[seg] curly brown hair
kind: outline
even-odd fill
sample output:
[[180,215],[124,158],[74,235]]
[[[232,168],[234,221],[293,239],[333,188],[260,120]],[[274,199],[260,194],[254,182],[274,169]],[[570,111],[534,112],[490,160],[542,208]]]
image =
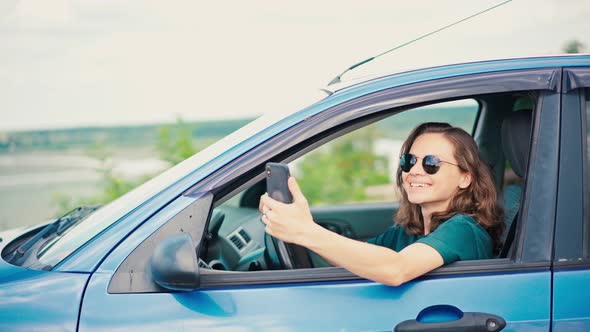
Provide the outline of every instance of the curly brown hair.
[[[471,135],[461,128],[453,127],[447,123],[427,122],[415,127],[402,146],[400,154],[408,153],[416,139],[421,135],[427,133],[441,133],[454,147],[454,156],[460,169],[471,174],[472,182],[467,188],[460,188],[450,202],[447,211],[432,213],[429,232],[433,231],[445,221],[458,213],[473,217],[488,233],[492,239],[494,254],[498,254],[502,246],[501,237],[504,230],[503,212],[497,203],[497,193],[491,172],[488,166],[481,158],[476,144]],[[409,202],[407,194],[403,186],[402,171],[398,166],[397,173],[397,186],[401,194],[400,208],[395,216],[395,222],[403,227],[408,234],[424,234],[424,223],[420,206]]]

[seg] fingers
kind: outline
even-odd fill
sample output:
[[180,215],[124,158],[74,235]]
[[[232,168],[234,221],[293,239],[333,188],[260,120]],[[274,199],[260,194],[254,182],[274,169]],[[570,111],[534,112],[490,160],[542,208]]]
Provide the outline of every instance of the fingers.
[[273,236],[275,235],[272,229],[272,221],[270,220],[269,219],[267,214],[263,214],[261,218],[261,220],[265,225],[265,232],[270,235]]
[[294,177],[289,177],[288,182],[288,186],[294,200],[294,203],[299,202],[304,202],[307,200],[306,199],[301,190],[297,182]]
[[265,225],[269,226],[275,222],[275,216],[274,212],[266,207],[263,207],[262,214],[260,218],[260,219]]
[[264,214],[270,210],[270,208],[261,202],[259,205],[259,212],[262,214]]
[[274,235],[270,227],[269,226],[268,224],[265,228],[265,232],[270,235],[273,236],[274,236]]
[[[283,203],[279,201],[273,199],[266,193],[262,195],[259,204],[259,209],[263,214],[265,206],[270,209],[278,209],[282,208],[288,204]],[[300,202],[306,202],[306,199],[297,182],[294,177],[289,177],[288,182],[288,186],[291,193],[293,197],[293,203]]]
[[267,216],[266,214],[262,214],[260,218],[260,219],[262,222],[263,223],[266,225],[268,225],[269,221]]
[[[272,199],[271,197],[267,195],[263,195],[261,198],[261,209],[264,208],[264,205],[270,209],[279,209],[285,206],[285,204],[276,200]],[[262,209],[261,212],[263,212]]]
[[265,209],[262,211],[261,221],[262,219],[265,224],[272,220],[274,220],[272,214],[274,212],[267,208],[263,208]]
[[262,195],[259,201],[259,211],[262,212],[263,212],[264,203],[263,205],[262,200],[262,198],[268,194],[264,193],[266,194]]

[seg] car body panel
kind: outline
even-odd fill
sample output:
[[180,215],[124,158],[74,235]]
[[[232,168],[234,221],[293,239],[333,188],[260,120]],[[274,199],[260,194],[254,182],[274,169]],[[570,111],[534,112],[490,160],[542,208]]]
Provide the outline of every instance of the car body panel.
[[[44,331],[48,330],[75,331],[77,327],[79,310],[84,290],[91,274],[66,273],[62,272],[31,270],[11,265],[0,259],[0,331]],[[0,242],[0,252],[19,232],[11,231],[0,234],[4,241]]]
[[[548,331],[553,330],[587,328],[590,314],[582,305],[588,294],[582,291],[590,277],[584,266],[552,273],[552,261],[554,230],[560,204],[558,200],[560,159],[566,151],[560,151],[563,126],[561,105],[562,68],[590,67],[590,55],[488,61],[431,68],[388,76],[341,88],[328,97],[296,113],[277,114],[259,120],[168,171],[103,209],[81,224],[86,232],[77,241],[83,244],[50,271],[33,271],[0,262],[0,328],[14,330],[48,329],[81,330],[190,330],[202,328],[208,330],[390,330],[401,321],[415,318],[421,310],[433,305],[452,305],[465,312],[483,312],[501,316],[509,322],[505,331]],[[429,274],[397,288],[346,276],[333,279],[318,277],[315,281],[291,282],[306,274],[305,270],[286,271],[284,282],[256,282],[256,272],[226,272],[251,281],[241,285],[219,284],[188,292],[173,292],[162,289],[154,293],[108,293],[108,286],[117,270],[135,249],[182,210],[250,172],[258,165],[317,135],[329,132],[336,126],[379,115],[384,110],[473,94],[491,92],[522,91],[527,89],[540,90],[540,107],[535,114],[531,154],[520,223],[517,232],[517,253],[486,270],[468,266],[462,273]],[[0,250],[23,230],[3,233]],[[512,77],[510,84],[502,85],[501,77]],[[524,87],[519,90],[518,74],[522,74]],[[434,88],[447,84],[444,94]],[[198,223],[204,225],[207,221],[203,214]],[[490,92],[485,84],[495,84]],[[388,100],[395,92],[398,100]]]
[[590,270],[587,263],[586,268],[560,269],[555,272],[553,283],[554,290],[553,307],[553,327],[552,331],[586,331],[590,330],[590,306],[588,306],[588,300],[590,297],[590,288],[587,286],[590,279]]
[[180,197],[153,216],[139,229],[129,236],[126,240],[124,246],[119,246],[113,250],[96,271],[103,273],[114,272],[121,263],[130,253],[130,248],[135,249],[143,241],[154,233],[163,225],[183,210],[192,204],[202,196],[195,195],[197,196],[182,196]]
[[[104,273],[95,273],[90,281],[81,312],[80,331],[94,331],[135,329],[144,331],[165,330],[247,331],[256,330],[323,331],[391,331],[396,324],[407,319],[414,319],[421,310],[433,304],[449,304],[467,312],[484,312],[503,316],[509,323],[507,331],[549,331],[550,319],[550,289],[551,275],[549,270],[523,274],[473,275],[451,278],[435,278],[407,283],[399,287],[391,287],[368,281],[357,281],[299,284],[265,285],[241,287],[226,287],[218,289],[203,289],[191,292],[148,294],[107,294],[106,290],[112,275]],[[146,303],[159,303],[148,307]]]

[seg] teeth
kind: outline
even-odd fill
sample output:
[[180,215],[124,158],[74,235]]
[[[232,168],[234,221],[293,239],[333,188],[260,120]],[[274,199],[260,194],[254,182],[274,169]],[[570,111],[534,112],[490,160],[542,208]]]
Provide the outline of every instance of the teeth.
[[411,185],[410,183],[411,187],[426,187],[427,185],[423,183],[411,183]]

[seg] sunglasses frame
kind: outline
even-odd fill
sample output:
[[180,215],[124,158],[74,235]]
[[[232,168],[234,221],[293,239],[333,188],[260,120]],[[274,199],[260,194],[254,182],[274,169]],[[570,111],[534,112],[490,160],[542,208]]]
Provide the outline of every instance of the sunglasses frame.
[[[419,157],[413,154],[409,153],[405,153],[400,156],[400,160],[399,164],[401,171],[407,173],[417,164],[418,159],[422,159],[422,167],[427,174],[432,175],[436,174],[440,169],[441,163],[445,163],[459,167],[459,165],[441,159],[435,155],[427,155],[423,157]],[[407,164],[410,167],[406,167]]]

